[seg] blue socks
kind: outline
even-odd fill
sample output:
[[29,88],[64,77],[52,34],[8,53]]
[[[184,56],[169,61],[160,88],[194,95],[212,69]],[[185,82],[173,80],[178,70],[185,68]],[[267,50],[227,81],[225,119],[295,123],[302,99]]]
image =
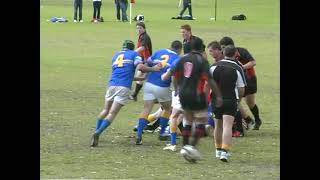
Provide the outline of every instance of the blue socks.
[[141,138],[142,136],[143,130],[147,125],[149,122],[150,121],[148,121],[144,118],[140,118],[138,123],[137,132],[137,137]]
[[108,120],[103,120],[100,125],[100,126],[96,131],[97,134],[99,135],[112,123]]
[[176,133],[171,133],[171,143],[172,145],[176,145],[176,141],[177,133],[175,132]]
[[103,121],[103,119],[98,119],[97,122],[96,126],[96,130],[98,130],[101,125],[101,124]]
[[162,117],[158,118],[160,119],[160,125],[161,129],[160,134],[161,136],[165,131],[165,130],[168,125],[168,123],[169,119]]

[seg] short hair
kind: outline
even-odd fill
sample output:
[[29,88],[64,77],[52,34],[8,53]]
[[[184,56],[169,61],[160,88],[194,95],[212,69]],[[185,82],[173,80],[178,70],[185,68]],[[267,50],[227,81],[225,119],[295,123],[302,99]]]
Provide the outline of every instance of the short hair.
[[233,42],[232,38],[225,36],[227,37],[223,37],[220,41],[220,45],[222,46],[223,44],[225,46],[230,45],[234,45],[234,40]]
[[180,29],[184,29],[188,31],[191,31],[191,26],[189,24],[185,24],[181,26]]
[[217,49],[221,51],[221,46],[218,41],[214,41],[210,42],[207,46],[208,48]]
[[201,52],[205,51],[205,44],[204,46],[203,41],[202,39],[197,37],[198,38],[193,38],[195,39],[190,42],[191,50],[195,50],[196,51]]
[[171,43],[171,48],[175,50],[178,50],[182,49],[182,43],[178,40],[176,40]]
[[233,57],[235,54],[237,50],[234,45],[228,45],[224,48],[223,53],[226,57]]
[[134,50],[135,46],[133,41],[129,40],[125,40],[123,43],[122,47],[125,48],[129,49],[130,50]]
[[140,26],[144,28],[145,29],[146,29],[145,24],[144,22],[138,22],[137,21],[136,26]]

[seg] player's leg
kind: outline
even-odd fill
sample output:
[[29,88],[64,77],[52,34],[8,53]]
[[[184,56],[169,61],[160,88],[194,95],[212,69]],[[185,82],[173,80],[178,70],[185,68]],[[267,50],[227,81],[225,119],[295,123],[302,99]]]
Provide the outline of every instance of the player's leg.
[[207,124],[208,118],[207,109],[203,110],[194,112],[195,123],[196,127],[195,128],[195,134],[194,132],[192,136],[193,136],[192,140],[190,144],[195,147],[198,143],[201,137],[204,137],[205,133],[205,124]]
[[[136,85],[134,93],[130,96],[132,100],[133,99],[135,101],[137,101],[137,98],[138,94],[143,86],[143,81],[136,81]],[[136,73],[135,77],[141,77],[141,78],[146,76],[146,73],[142,73],[142,72],[138,70]]]
[[143,129],[149,124],[148,117],[148,116],[152,110],[154,104],[154,100],[145,100],[144,103],[144,109],[142,113],[141,112],[140,117],[138,121],[137,134],[136,141],[136,145],[141,145],[142,143],[142,139]]
[[194,116],[193,118],[193,113],[190,111],[185,111],[183,112],[184,116],[184,120],[183,118],[184,124],[182,133],[183,139],[183,146],[189,144],[189,139],[191,135],[191,130],[193,122]]
[[163,110],[160,117],[159,116],[161,130],[160,131],[159,139],[162,140],[167,140],[167,136],[164,135],[166,127],[168,126],[169,118],[171,114],[171,99],[170,101],[164,102],[160,102],[161,106],[163,109]]
[[256,103],[255,98],[255,94],[251,94],[246,96],[246,102],[255,119],[255,124],[253,129],[255,130],[259,130],[260,127],[262,123],[259,113],[259,109]]
[[109,87],[105,97],[106,97],[106,101],[104,110],[99,114],[99,118],[97,122],[97,128],[95,132],[92,137],[92,140],[90,146],[94,147],[98,145],[99,137],[104,130],[110,125],[118,113],[122,106],[124,106],[129,100],[130,89],[122,87],[112,86],[110,87]]
[[160,120],[159,119],[161,115],[162,111],[162,110],[161,106],[160,106],[157,111],[151,114],[149,114],[148,119],[148,120],[150,123],[146,126],[145,130],[152,131],[152,132],[159,127],[160,123]]
[[231,147],[232,143],[232,128],[234,120],[234,116],[224,114],[223,117],[223,125],[222,142],[222,146],[221,150],[222,150],[220,158],[223,162],[227,162],[228,157],[229,155],[229,151]]
[[215,156],[218,158],[220,158],[221,154],[222,142],[223,124],[222,115],[222,111],[223,107],[219,107],[219,108],[214,107],[215,121],[215,122],[214,139],[213,137],[216,150],[215,151]]
[[240,102],[239,107],[239,109],[241,113],[242,118],[243,116],[244,121],[243,123],[246,129],[249,130],[251,125],[253,124],[253,119],[252,119],[244,108],[242,104]]

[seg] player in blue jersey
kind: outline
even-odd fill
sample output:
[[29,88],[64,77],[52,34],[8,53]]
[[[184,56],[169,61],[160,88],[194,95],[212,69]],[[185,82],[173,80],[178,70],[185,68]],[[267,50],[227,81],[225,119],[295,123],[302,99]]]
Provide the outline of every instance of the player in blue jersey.
[[123,50],[122,50],[112,57],[112,73],[111,78],[109,82],[109,86],[106,93],[105,100],[105,104],[104,108],[101,112],[98,117],[96,128],[91,141],[90,146],[94,147],[98,145],[99,137],[104,130],[110,125],[122,107],[128,103],[133,79],[134,80],[142,80],[134,77],[135,71],[136,69],[145,72],[159,71],[162,65],[158,65],[151,67],[142,64],[142,59],[137,52],[134,51],[134,43],[130,40],[125,40],[123,44]]
[[176,40],[171,43],[171,48],[163,49],[156,52],[147,60],[147,64],[150,66],[157,64],[161,64],[162,67],[159,72],[153,72],[149,73],[145,84],[144,91],[144,109],[139,118],[138,123],[136,142],[136,145],[142,145],[142,136],[143,130],[148,123],[148,116],[152,110],[155,101],[158,101],[163,109],[163,111],[160,117],[160,125],[161,129],[159,139],[162,140],[167,138],[163,136],[168,123],[170,114],[171,114],[171,88],[170,90],[171,79],[163,81],[160,76],[168,70],[175,59],[179,58],[179,54],[181,53],[182,47],[182,43]]

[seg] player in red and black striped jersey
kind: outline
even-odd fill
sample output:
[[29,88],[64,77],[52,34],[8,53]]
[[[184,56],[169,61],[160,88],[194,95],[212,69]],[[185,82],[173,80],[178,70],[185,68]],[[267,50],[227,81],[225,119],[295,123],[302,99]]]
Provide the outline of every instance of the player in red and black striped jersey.
[[[257,92],[257,79],[254,67],[256,65],[256,61],[255,60],[246,48],[237,47],[236,58],[237,61],[241,63],[243,68],[245,71],[247,85],[245,89],[245,98],[246,102],[255,118],[255,124],[253,129],[258,131],[262,123],[261,119],[259,115],[259,110],[255,100],[255,95]],[[233,40],[229,37],[224,37],[220,40],[220,44],[222,48],[228,45],[234,45],[234,44]],[[250,116],[247,115],[245,111],[241,106],[240,108],[242,115],[249,125],[250,121]]]
[[[140,55],[142,58],[145,63],[152,54],[152,44],[151,39],[147,32],[146,31],[146,27],[144,23],[143,22],[139,22],[135,24],[139,35],[137,46],[137,49],[134,51],[137,51]],[[129,97],[135,101],[137,101],[137,96],[143,85],[143,81],[137,81],[136,84],[135,90],[133,94]],[[141,73],[143,72],[138,71],[136,75],[136,77],[140,77],[142,78],[146,76],[146,73]]]
[[[179,96],[181,105],[184,111],[185,121],[185,125],[182,132],[183,138],[183,145],[190,145],[195,147],[199,139],[204,136],[205,132],[205,124],[207,124],[208,116],[207,111],[208,107],[208,103],[207,99],[208,93],[205,88],[207,83],[214,91],[217,96],[217,102],[221,103],[222,100],[220,92],[215,82],[210,75],[208,61],[204,58],[200,52],[203,50],[203,41],[199,38],[192,42],[191,43],[191,52],[181,58],[175,67],[171,71],[173,72],[174,78],[177,83],[177,91]],[[192,135],[193,137],[192,141],[189,144],[189,138],[191,135],[191,128],[194,120],[196,124],[195,133]]]

